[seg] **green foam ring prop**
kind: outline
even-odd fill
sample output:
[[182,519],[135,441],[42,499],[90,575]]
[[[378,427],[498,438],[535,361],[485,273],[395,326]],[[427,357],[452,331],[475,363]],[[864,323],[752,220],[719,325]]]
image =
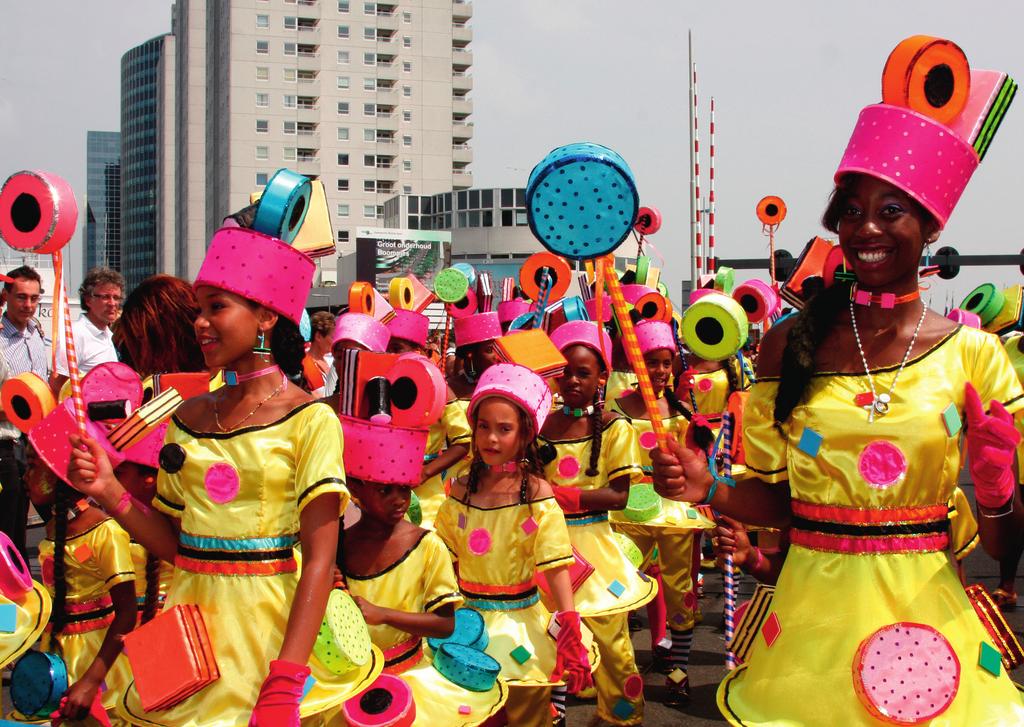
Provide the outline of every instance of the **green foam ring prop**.
[[645,522],[651,520],[661,512],[662,504],[661,497],[656,493],[652,484],[643,483],[634,485],[629,488],[628,501],[623,513],[626,518],[634,522]]
[[998,287],[991,283],[984,283],[969,293],[959,307],[963,310],[977,314],[980,318],[983,326],[988,325],[1003,308],[1005,301],[1003,293]]
[[617,544],[622,551],[633,566],[635,568],[639,569],[643,562],[643,555],[640,549],[633,540],[624,534],[617,532],[612,532]]
[[419,526],[422,522],[422,509],[419,497],[415,492],[411,492],[410,503],[407,512],[408,519],[413,524]]
[[651,262],[649,256],[642,255],[637,257],[636,262],[636,284],[647,285],[647,279],[650,272]]
[[328,670],[337,675],[343,675],[367,663],[371,655],[371,641],[367,626],[357,605],[349,594],[339,589],[333,589],[329,596],[324,618],[319,630],[313,649],[313,654]]
[[726,295],[731,295],[734,288],[735,272],[732,267],[723,266],[718,269],[715,278],[715,288]]
[[745,311],[739,303],[730,297],[717,293],[712,293],[701,298],[684,312],[682,318],[682,337],[688,349],[700,358],[712,361],[722,361],[734,355],[741,350],[748,338],[749,324]]
[[470,285],[468,276],[461,270],[454,268],[446,268],[438,273],[434,279],[433,286],[436,296],[445,303],[458,303],[466,297]]

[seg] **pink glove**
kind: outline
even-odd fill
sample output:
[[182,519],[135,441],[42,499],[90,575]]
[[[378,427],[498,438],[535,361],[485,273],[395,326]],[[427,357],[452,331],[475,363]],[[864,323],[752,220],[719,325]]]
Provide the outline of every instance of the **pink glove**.
[[[111,723],[108,715],[105,709],[102,705],[100,694],[97,693],[87,716],[90,717],[103,727],[111,727]],[[67,702],[67,696],[61,698],[59,708],[50,715],[50,723],[51,727],[60,727],[68,718],[62,715],[61,711],[65,706]]]
[[581,512],[581,507],[580,502],[582,490],[575,487],[551,485],[557,503],[564,512],[572,513]]
[[269,673],[261,687],[258,698],[249,722],[249,727],[300,727],[299,705],[306,679],[311,674],[307,665],[299,665],[283,660],[272,660],[269,665]]
[[967,383],[965,389],[965,411],[967,420],[966,441],[969,459],[970,472],[975,485],[975,496],[979,504],[987,508],[994,509],[1004,506],[1012,497],[1016,481],[1013,469],[1014,451],[1021,438],[1013,424],[1013,419],[1000,402],[993,399],[990,403],[990,414],[985,414],[979,395],[971,383]]
[[582,642],[581,629],[581,621],[579,613],[574,611],[567,611],[556,614],[560,628],[556,643],[556,664],[551,676],[552,681],[564,679],[569,693],[574,694],[593,685],[591,669],[587,651]]

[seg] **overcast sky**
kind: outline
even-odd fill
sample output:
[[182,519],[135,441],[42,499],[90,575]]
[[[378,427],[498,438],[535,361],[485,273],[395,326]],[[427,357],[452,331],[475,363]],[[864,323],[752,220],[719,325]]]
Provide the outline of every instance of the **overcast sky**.
[[[777,245],[797,254],[808,238],[823,233],[818,222],[839,159],[861,106],[880,100],[880,75],[887,53],[906,35],[929,34],[956,40],[976,67],[1003,70],[1024,81],[1024,58],[1020,51],[1020,28],[1024,26],[1024,3],[977,0],[862,0],[852,3],[782,0],[771,3],[649,0],[474,0],[474,179],[476,186],[523,186],[531,167],[556,145],[587,140],[609,145],[625,157],[636,175],[642,203],[660,208],[666,223],[652,240],[666,257],[673,280],[689,273],[689,181],[686,29],[693,29],[698,66],[703,160],[706,167],[708,97],[716,97],[716,232],[719,254],[724,257],[765,256],[768,243],[754,214],[755,203],[767,193],[784,197],[790,213],[777,234]],[[120,55],[133,46],[170,29],[170,0],[90,0],[86,2],[35,0],[29,3],[5,3],[0,33],[0,175],[31,167],[54,171],[71,181],[80,200],[85,193],[85,130],[118,130]],[[1024,156],[1024,101],[1017,100],[940,240],[966,253],[1016,253],[1024,244],[1018,228]],[[1004,285],[1022,281],[1019,269],[1006,267],[965,269],[953,282],[932,280],[933,306],[942,308],[951,295],[958,301],[973,285],[988,280]]]

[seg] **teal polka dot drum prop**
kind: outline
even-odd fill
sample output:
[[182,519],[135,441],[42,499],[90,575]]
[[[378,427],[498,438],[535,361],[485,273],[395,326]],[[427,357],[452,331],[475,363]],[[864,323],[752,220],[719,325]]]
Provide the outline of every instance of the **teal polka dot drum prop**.
[[594,143],[585,142],[566,145],[553,150],[531,171],[526,190],[527,215],[531,231],[549,251],[575,260],[590,259],[605,255],[615,250],[629,234],[637,217],[639,199],[633,174],[625,160],[611,149]]
[[489,644],[489,637],[483,617],[479,612],[468,608],[460,608],[455,611],[455,624],[452,634],[446,638],[428,638],[428,643],[431,649],[436,652],[444,643],[453,643],[468,646],[482,651],[486,649]]
[[501,668],[499,662],[484,652],[462,644],[444,643],[434,654],[433,666],[449,681],[470,691],[485,692],[493,687]]
[[313,654],[328,670],[337,675],[343,675],[368,662],[371,655],[371,641],[367,626],[357,605],[347,593],[339,589],[333,589],[329,597],[326,611],[313,648]]

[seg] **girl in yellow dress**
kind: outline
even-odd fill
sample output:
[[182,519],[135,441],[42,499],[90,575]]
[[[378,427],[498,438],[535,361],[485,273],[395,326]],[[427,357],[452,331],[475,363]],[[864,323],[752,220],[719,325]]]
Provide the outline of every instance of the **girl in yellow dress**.
[[[73,437],[71,476],[76,488],[92,496],[151,552],[176,565],[164,610],[183,603],[198,606],[220,673],[219,679],[164,711],[145,712],[133,686],[123,694],[118,708],[133,724],[184,727],[188,725],[298,725],[300,718],[324,713],[369,684],[382,667],[375,659],[343,676],[334,676],[310,652],[324,614],[336,552],[339,513],[346,502],[340,423],[329,407],[314,401],[284,376],[298,374],[303,351],[297,325],[314,270],[314,263],[286,243],[244,228],[224,228],[215,234],[194,284],[201,308],[194,327],[209,369],[224,369],[227,386],[186,400],[172,418],[161,454],[154,511],[142,512],[114,476],[99,444]],[[292,547],[298,542],[302,548],[301,573]],[[308,676],[316,681],[303,697]]]
[[[551,724],[551,687],[565,682],[572,693],[588,685],[596,654],[584,644],[590,641],[574,605],[568,570],[574,559],[563,515],[542,472],[534,440],[551,407],[551,393],[546,382],[527,368],[513,364],[495,364],[482,375],[470,404],[469,414],[474,428],[474,459],[468,476],[454,482],[448,499],[443,503],[434,526],[457,563],[459,586],[467,606],[482,613],[490,639],[485,651],[501,664],[499,678],[510,687],[506,708],[508,725],[546,727]],[[540,603],[538,584],[542,580],[551,594],[557,612],[553,615]]]
[[[354,525],[343,531],[339,566],[344,580],[370,628],[372,642],[384,652],[384,672],[400,676],[412,690],[417,725],[464,727],[480,724],[501,709],[508,691],[500,680],[488,691],[475,692],[456,685],[434,668],[429,654],[424,654],[424,637],[450,637],[454,627],[454,609],[463,602],[447,548],[436,534],[405,521],[413,485],[419,480],[426,431],[416,432],[344,419],[342,423],[349,447],[346,452],[346,468],[353,497],[359,505],[360,517]],[[401,448],[401,456],[385,463],[363,454],[378,445],[393,449],[397,437],[409,437],[409,445]],[[347,542],[359,547],[344,547]]]
[[920,301],[918,267],[925,243],[935,242],[977,162],[973,149],[950,128],[910,109],[880,104],[864,109],[836,178],[837,186],[822,223],[836,234],[857,285],[838,282],[812,298],[799,315],[769,330],[760,348],[758,374],[744,413],[744,443],[749,477],[733,487],[717,486],[701,457],[678,445],[653,455],[656,482],[665,496],[710,502],[715,509],[746,523],[790,527],[790,547],[778,579],[774,602],[745,665],[730,673],[719,688],[718,700],[724,716],[734,725],[878,724],[1001,725],[1024,723],[1024,703],[969,602],[950,559],[948,505],[962,464],[960,436],[963,429],[978,503],[981,545],[996,554],[1019,538],[1021,508],[1011,461],[1018,440],[1010,415],[1024,406],[1024,392],[996,336],[950,322]]
[[[655,548],[658,552],[657,565],[660,575],[658,598],[666,600],[662,616],[667,618],[670,643],[667,668],[674,677],[667,680],[666,705],[677,707],[689,702],[689,684],[686,675],[697,606],[691,574],[694,547],[700,533],[715,525],[688,503],[662,499],[659,514],[647,520],[634,522],[618,511],[611,515],[614,529],[627,535],[635,542],[648,563]],[[636,325],[636,334],[658,403],[663,425],[669,433],[677,437],[684,433],[691,414],[676,400],[674,408],[666,397],[675,357],[675,343],[670,324],[660,321],[645,321]],[[646,407],[639,392],[633,391],[613,402],[612,408],[626,417],[637,433],[642,467],[644,474],[643,483],[650,487],[651,477],[650,452],[658,445]],[[709,444],[712,434],[708,430],[703,437],[705,444]],[[657,627],[664,631],[664,624],[651,624],[652,634]],[[657,647],[656,639],[651,645]]]
[[609,364],[601,354],[603,338],[605,352],[611,352],[611,343],[605,331],[589,321],[564,324],[553,332],[552,341],[568,360],[563,375],[556,380],[565,405],[551,413],[538,440],[548,452],[545,474],[564,513],[573,548],[594,570],[578,587],[574,595],[576,605],[594,635],[601,654],[601,665],[595,675],[599,719],[615,724],[641,724],[643,719],[643,691],[635,660],[628,625],[628,612],[647,603],[657,595],[657,582],[638,572],[619,547],[609,524],[609,511],[626,507],[631,483],[642,479],[637,434],[626,419],[603,408],[599,393],[606,380]]

